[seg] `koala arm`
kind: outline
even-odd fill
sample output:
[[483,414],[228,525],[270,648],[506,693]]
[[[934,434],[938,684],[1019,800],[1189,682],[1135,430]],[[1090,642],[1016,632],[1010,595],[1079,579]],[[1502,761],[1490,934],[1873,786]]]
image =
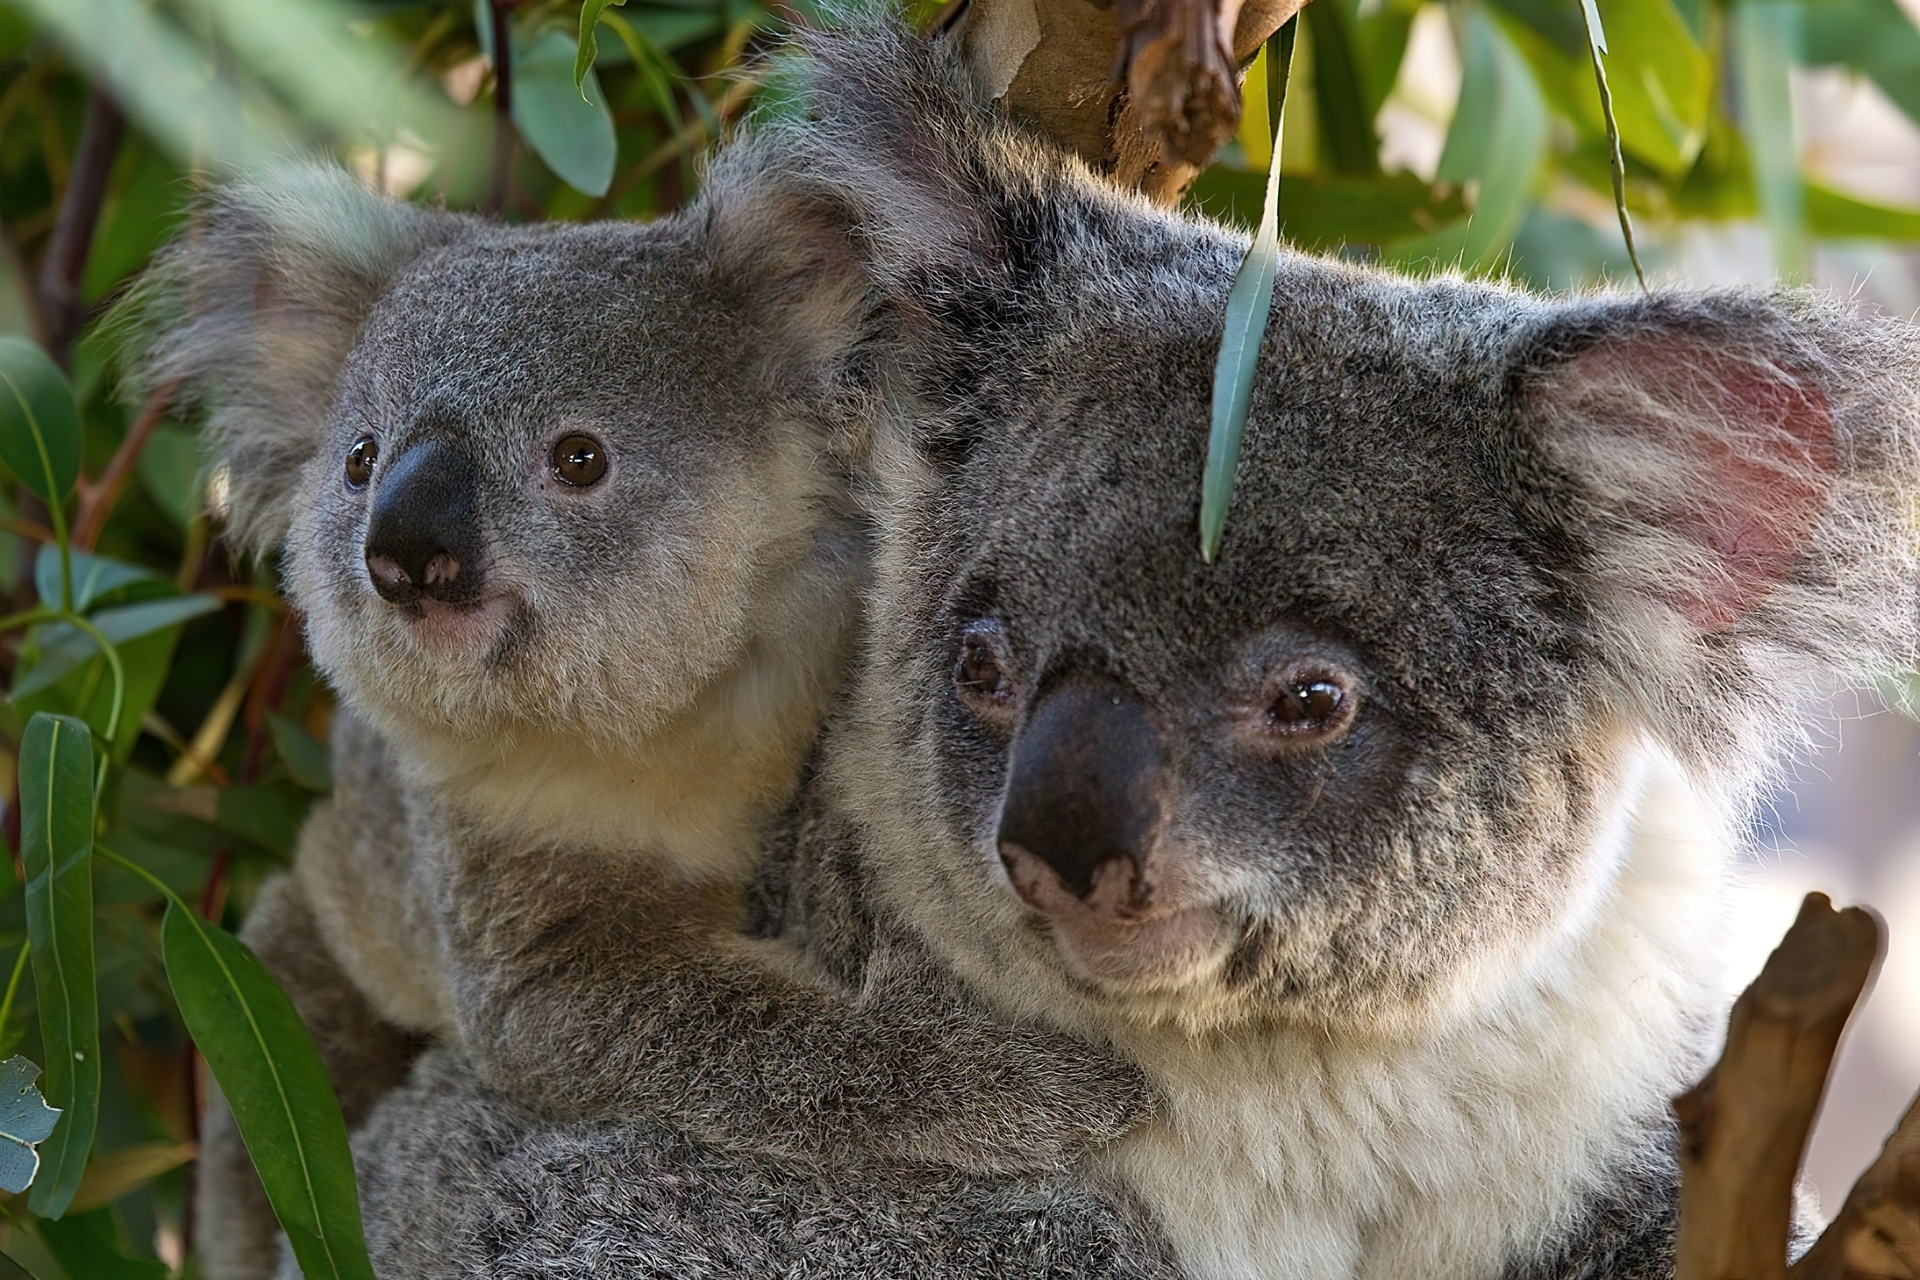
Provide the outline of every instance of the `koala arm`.
[[1149,1114],[1152,1100],[1142,1075],[1115,1055],[1067,1037],[1002,1023],[958,990],[910,943],[893,939],[874,948],[858,994],[810,972],[794,943],[738,933],[741,907],[733,890],[684,887],[655,862],[545,849],[528,853],[468,837],[447,855],[441,894],[446,950],[461,1041],[492,1085],[554,1118],[653,1116],[716,1145],[790,1159],[848,1155],[937,1163],[979,1173],[1059,1168],[1090,1146],[1116,1137]]

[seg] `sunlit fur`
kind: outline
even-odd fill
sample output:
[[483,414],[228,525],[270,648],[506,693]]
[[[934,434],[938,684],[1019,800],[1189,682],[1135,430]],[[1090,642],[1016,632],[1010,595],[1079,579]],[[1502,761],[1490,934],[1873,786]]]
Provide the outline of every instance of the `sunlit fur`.
[[[753,822],[785,796],[835,677],[858,576],[858,534],[841,516],[854,428],[833,425],[840,397],[855,394],[833,354],[851,348],[861,299],[844,284],[804,272],[805,296],[780,296],[781,262],[756,261],[751,246],[767,218],[738,163],[719,167],[700,208],[651,226],[505,228],[379,201],[338,173],[299,169],[227,191],[161,264],[149,288],[181,321],[162,332],[147,378],[180,378],[205,403],[230,488],[230,526],[255,550],[283,544],[287,594],[302,613],[315,660],[344,699],[401,747],[398,758],[417,780],[509,827],[604,847],[653,846],[693,873],[740,876],[749,862]],[[358,492],[343,481],[343,455],[360,435],[374,435],[386,461],[428,436],[452,440],[478,461],[489,586],[513,593],[504,629],[484,647],[427,646],[414,620],[376,596],[363,561],[366,520],[381,480]],[[546,455],[557,435],[577,428],[605,439],[612,472],[593,489],[571,493],[546,476]]]
[[[1151,1201],[1198,1276],[1658,1275],[1669,1259],[1674,1164],[1665,1100],[1703,1066],[1719,1020],[1720,875],[1755,802],[1805,743],[1804,725],[1837,683],[1905,670],[1914,658],[1920,347],[1912,329],[1809,292],[1601,293],[1556,301],[1457,278],[1420,283],[1340,263],[1283,254],[1222,554],[1211,567],[1198,556],[1197,510],[1220,316],[1245,240],[1122,195],[984,108],[950,54],[883,31],[822,40],[813,145],[872,223],[880,273],[914,309],[893,410],[877,497],[881,532],[862,680],[825,745],[821,803],[844,811],[879,894],[990,1002],[1126,1046],[1169,1097],[1166,1113],[1117,1147],[1105,1163]],[[1233,930],[1233,947],[1175,980],[1137,986],[1089,979],[1042,918],[1009,892],[996,848],[1002,792],[1021,731],[981,721],[952,685],[962,635],[991,616],[1026,693],[1090,672],[1136,697],[1168,742],[1159,841]],[[1284,761],[1246,755],[1219,726],[1262,668],[1303,644],[1335,646],[1354,667],[1364,700],[1345,737]]]

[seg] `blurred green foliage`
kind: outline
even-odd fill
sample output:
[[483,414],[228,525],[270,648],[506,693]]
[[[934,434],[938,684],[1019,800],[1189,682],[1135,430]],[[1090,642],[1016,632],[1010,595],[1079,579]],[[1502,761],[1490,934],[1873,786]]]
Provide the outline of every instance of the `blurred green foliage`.
[[[267,1027],[284,1013],[219,928],[236,929],[260,878],[288,862],[305,809],[329,788],[328,695],[303,660],[298,621],[276,597],[271,567],[233,562],[219,542],[220,477],[205,475],[193,424],[172,419],[165,398],[123,404],[100,316],[179,224],[196,190],[220,172],[274,151],[330,152],[392,194],[521,219],[648,218],[681,206],[698,183],[697,156],[751,105],[756,57],[807,11],[746,0],[590,0],[592,47],[581,39],[579,0],[0,0],[0,333],[31,340],[71,376],[74,420],[44,424],[52,454],[23,452],[23,423],[0,395],[0,595],[0,791],[14,796],[16,776],[65,776],[62,805],[86,793],[93,855],[83,883],[47,874],[45,911],[91,914],[90,950],[97,1009],[46,1007],[59,964],[39,929],[30,974],[0,1006],[0,1055],[97,1050],[98,1122],[40,1193],[1,1199],[5,1251],[40,1280],[163,1274],[192,1266],[188,1198],[202,1076],[188,1027],[234,1072],[304,1072],[274,1036],[231,1042],[214,1018],[235,1001]],[[1564,288],[1630,273],[1612,209],[1610,155],[1579,0],[1314,0],[1303,15],[1284,131],[1280,223],[1293,242],[1415,268],[1456,267]],[[1881,207],[1803,176],[1788,111],[1792,67],[1837,65],[1873,82],[1903,113],[1920,120],[1920,32],[1894,0],[1598,0],[1629,208],[1654,243],[1690,221],[1761,219],[1782,273],[1805,273],[1811,246],[1829,239],[1920,242],[1920,211]],[[1262,67],[1254,67],[1242,136],[1196,184],[1193,204],[1250,226],[1258,216],[1269,144]],[[1455,97],[1416,102],[1402,67],[1417,23],[1443,31],[1462,72]],[[13,876],[0,875],[0,958],[23,955],[30,913],[18,802],[0,825]],[[1436,136],[1431,173],[1382,166],[1383,121],[1425,111]],[[91,771],[25,742],[29,723],[86,728]],[[57,804],[36,816],[52,866],[78,819]],[[507,95],[493,51],[504,35]],[[70,1096],[85,1071],[59,1077]]]

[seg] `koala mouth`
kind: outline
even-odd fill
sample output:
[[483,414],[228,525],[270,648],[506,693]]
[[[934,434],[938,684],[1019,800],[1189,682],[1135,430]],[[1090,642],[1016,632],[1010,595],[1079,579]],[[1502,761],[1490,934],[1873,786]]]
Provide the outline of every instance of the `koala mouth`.
[[515,602],[512,596],[498,595],[470,603],[453,604],[424,597],[397,610],[409,620],[405,630],[422,646],[432,651],[448,654],[491,653],[506,633],[515,611]]
[[1229,956],[1233,935],[1223,914],[1214,903],[1186,901],[1177,884],[1152,885],[1131,862],[1117,857],[1093,869],[1090,890],[1083,896],[1071,891],[1051,865],[1017,843],[1002,840],[998,851],[1011,888],[1027,906],[1043,915],[1062,956],[1081,977],[1120,993],[1160,993],[1193,985],[1220,967]]

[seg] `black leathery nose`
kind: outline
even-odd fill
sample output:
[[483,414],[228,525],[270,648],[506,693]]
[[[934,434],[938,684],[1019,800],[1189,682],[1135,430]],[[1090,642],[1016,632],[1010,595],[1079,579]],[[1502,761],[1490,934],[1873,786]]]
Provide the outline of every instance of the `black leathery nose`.
[[1068,890],[1083,899],[1092,891],[1095,869],[1116,858],[1125,858],[1142,871],[1159,821],[1164,750],[1161,735],[1142,706],[1116,684],[1075,682],[1064,685],[1040,699],[1017,743],[998,835],[1000,846],[1017,845],[1050,865]]
[[415,445],[378,469],[364,553],[374,587],[385,599],[409,604],[423,595],[451,604],[478,600],[482,590],[483,549],[477,501],[480,474],[469,456],[448,443],[433,438]]

